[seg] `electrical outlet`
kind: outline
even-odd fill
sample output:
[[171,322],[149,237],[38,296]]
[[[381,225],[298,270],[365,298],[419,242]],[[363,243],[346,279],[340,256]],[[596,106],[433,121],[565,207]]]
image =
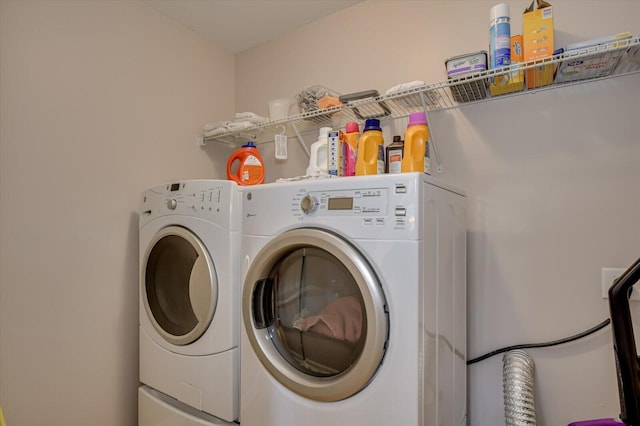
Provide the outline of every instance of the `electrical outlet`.
[[[621,268],[601,268],[602,296],[604,299],[608,299],[608,293],[609,289],[613,284],[614,280],[621,276],[624,273],[625,269]],[[631,300],[640,301],[640,291],[634,285],[630,299]]]

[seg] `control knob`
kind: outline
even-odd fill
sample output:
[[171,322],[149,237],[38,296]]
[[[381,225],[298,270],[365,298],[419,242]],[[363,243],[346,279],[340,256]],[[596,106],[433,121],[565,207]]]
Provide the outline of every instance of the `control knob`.
[[167,202],[167,208],[171,210],[175,210],[177,206],[177,202],[176,199],[169,199]]
[[308,214],[314,213],[318,206],[318,203],[316,199],[312,196],[308,194],[302,198],[302,199],[300,203],[300,207],[303,213]]

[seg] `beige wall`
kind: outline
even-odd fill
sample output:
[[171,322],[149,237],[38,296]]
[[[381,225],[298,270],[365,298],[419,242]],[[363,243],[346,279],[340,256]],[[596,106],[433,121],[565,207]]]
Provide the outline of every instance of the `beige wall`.
[[[223,168],[231,148],[213,143],[201,150],[194,142],[204,123],[231,117],[236,110],[267,114],[267,99],[292,95],[308,85],[321,84],[343,93],[372,88],[382,91],[395,84],[416,79],[432,82],[443,80],[445,58],[482,49],[488,45],[488,13],[493,1],[368,1],[303,28],[234,59],[137,1],[48,1],[0,0],[0,400],[10,425],[134,425],[136,417],[137,355],[137,197],[142,190],[168,180],[224,176]],[[441,178],[466,189],[469,197],[469,355],[474,356],[503,345],[559,338],[590,327],[608,315],[606,302],[600,298],[600,267],[625,267],[640,253],[640,229],[637,225],[640,145],[634,121],[640,90],[638,75],[476,105],[430,115],[431,125],[445,166]],[[608,330],[589,339],[558,348],[534,350],[539,424],[554,426],[580,419],[616,416],[618,412],[610,334]],[[560,44],[627,30],[639,33],[640,2],[555,0],[556,35]],[[471,425],[475,426],[503,425],[501,359],[496,357],[469,368]],[[288,162],[275,164],[272,144],[260,145],[267,161],[268,180],[302,173],[308,161],[292,141]],[[517,14],[528,2],[511,0],[512,29],[522,24]],[[384,127],[387,138],[401,130],[403,121]]]
[[[640,207],[640,144],[636,123],[640,73],[631,76],[521,96],[430,114],[431,126],[445,169],[439,177],[468,191],[469,225],[468,297],[469,353],[472,357],[506,345],[553,340],[585,330],[608,317],[608,303],[601,298],[600,268],[629,266],[640,254],[640,229],[637,218]],[[266,113],[268,99],[290,96],[316,83],[343,93],[377,88],[381,93],[396,84],[417,79],[432,83],[445,80],[444,59],[488,48],[489,10],[495,1],[424,1],[367,1],[306,26],[271,43],[240,54],[236,60],[236,108]],[[559,426],[577,420],[617,416],[619,412],[611,334],[609,329],[585,340],[560,347],[530,350],[536,364],[536,391],[539,425]],[[557,46],[627,30],[639,34],[640,1],[553,1]],[[470,422],[474,426],[504,425],[502,393],[502,357],[498,356],[469,367]],[[303,174],[308,160],[294,141],[289,143],[290,157],[284,165],[273,161],[273,144],[259,145],[267,162],[267,180]],[[513,34],[521,29],[521,13],[528,1],[510,1]],[[384,127],[386,140],[402,131],[407,122],[400,120]],[[316,135],[307,135],[305,143],[310,146]]]
[[223,178],[229,148],[202,149],[195,143],[204,123],[215,117],[233,116],[234,58],[209,44],[139,1],[55,1],[1,0],[0,9],[0,401],[10,426],[63,425],[137,425],[138,352],[137,221],[138,196],[146,188],[172,180],[194,178]]

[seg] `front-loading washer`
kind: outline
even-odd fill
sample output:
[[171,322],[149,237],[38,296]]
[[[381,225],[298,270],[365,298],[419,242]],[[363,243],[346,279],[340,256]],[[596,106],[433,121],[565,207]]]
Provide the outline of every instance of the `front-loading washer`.
[[466,425],[466,226],[464,193],[422,173],[337,178],[269,184],[246,189],[243,198],[243,230],[242,235],[243,271],[241,359],[241,424],[245,426],[398,425]]
[[[140,277],[139,330],[140,381],[149,387],[198,410],[228,421],[236,421],[239,413],[239,299],[241,287],[239,251],[241,223],[241,191],[235,182],[220,180],[191,180],[166,184],[146,191],[142,195],[139,222]],[[140,411],[144,408],[139,400]]]

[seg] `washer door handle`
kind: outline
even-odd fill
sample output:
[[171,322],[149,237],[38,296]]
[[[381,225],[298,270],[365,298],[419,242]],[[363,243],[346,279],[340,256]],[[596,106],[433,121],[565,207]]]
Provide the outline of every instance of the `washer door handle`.
[[269,327],[273,324],[275,313],[275,307],[273,299],[273,289],[274,281],[270,277],[265,279],[259,280],[255,283],[252,298],[252,313],[254,325],[258,329],[263,329]]

